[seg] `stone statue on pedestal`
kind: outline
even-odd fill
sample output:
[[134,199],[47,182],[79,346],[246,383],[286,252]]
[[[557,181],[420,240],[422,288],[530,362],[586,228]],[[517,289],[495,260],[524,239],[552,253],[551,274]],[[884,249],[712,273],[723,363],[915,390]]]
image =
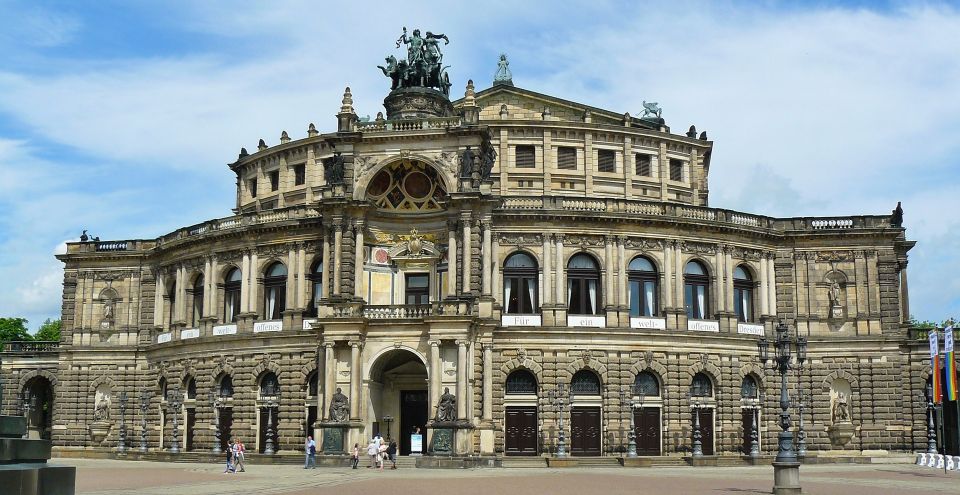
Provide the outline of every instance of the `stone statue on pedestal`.
[[847,396],[843,392],[839,392],[835,401],[832,413],[832,419],[834,423],[849,423],[851,419],[850,411]]
[[444,391],[439,400],[437,407],[437,412],[435,418],[436,422],[449,422],[457,420],[456,405],[456,396],[449,391],[449,387],[445,387]]
[[337,388],[331,399],[331,402],[329,408],[329,416],[331,421],[338,422],[347,422],[349,419],[349,400],[346,395],[343,394],[341,388]]

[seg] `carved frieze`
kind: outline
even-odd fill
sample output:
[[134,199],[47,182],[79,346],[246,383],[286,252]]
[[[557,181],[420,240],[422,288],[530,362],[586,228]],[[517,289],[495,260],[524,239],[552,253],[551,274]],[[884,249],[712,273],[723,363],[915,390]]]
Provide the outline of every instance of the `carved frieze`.
[[518,233],[502,233],[498,236],[499,244],[504,245],[527,246],[533,246],[542,245],[543,241],[543,234],[525,233],[522,234]]
[[753,261],[759,261],[764,259],[764,253],[759,250],[749,248],[737,247],[732,247],[729,251],[732,258],[737,259]]
[[658,239],[632,238],[626,238],[624,244],[626,248],[647,251],[653,251],[662,250],[663,246],[663,241]]
[[567,235],[565,243],[566,245],[575,246],[579,246],[583,248],[590,247],[603,247],[605,244],[605,240],[603,236],[593,235],[586,235],[575,234],[571,235]]
[[680,247],[683,252],[695,254],[709,255],[713,255],[717,253],[717,245],[697,242],[684,241],[680,243]]
[[818,262],[846,262],[853,261],[855,255],[853,251],[822,251],[816,253],[815,260]]

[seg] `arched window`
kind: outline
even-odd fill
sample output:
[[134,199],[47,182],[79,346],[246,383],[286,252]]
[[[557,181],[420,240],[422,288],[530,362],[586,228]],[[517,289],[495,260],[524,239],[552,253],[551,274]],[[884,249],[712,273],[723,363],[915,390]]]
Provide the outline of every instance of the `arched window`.
[[312,291],[312,296],[308,311],[309,316],[317,316],[318,314],[319,301],[323,294],[322,289],[323,279],[322,275],[323,267],[323,263],[321,258],[314,262],[311,268],[310,274],[307,276],[311,283]]
[[197,391],[196,382],[195,378],[191,376],[186,380],[187,399],[196,399]]
[[649,371],[642,371],[636,376],[633,389],[633,394],[635,395],[647,397],[660,397],[660,387],[659,382],[655,375]]
[[690,388],[690,394],[694,397],[713,397],[713,386],[711,380],[703,373],[697,373],[692,380]]
[[505,314],[538,314],[537,298],[538,292],[538,269],[537,264],[533,257],[523,252],[516,252],[506,259],[503,270]]
[[161,378],[158,384],[159,392],[161,400],[167,400],[168,386],[167,381],[165,378]]
[[748,375],[743,378],[741,385],[741,399],[757,399],[759,390],[758,384],[755,378],[750,375]]
[[264,318],[270,320],[282,319],[282,313],[285,309],[285,299],[287,272],[286,268],[282,263],[276,262],[268,267],[265,273],[264,282]]
[[274,397],[279,395],[280,387],[276,374],[272,372],[265,373],[260,382],[259,392],[261,397]]
[[519,369],[510,373],[507,378],[505,384],[505,390],[506,394],[527,394],[525,395],[537,394],[537,381],[534,375],[529,370]]
[[737,266],[734,271],[734,283],[734,299],[735,311],[738,321],[745,322],[750,322],[754,321],[753,300],[753,291],[754,283],[749,271],[742,266]]
[[319,386],[318,388],[319,383],[318,382],[319,376],[317,371],[313,371],[308,378],[308,397],[316,397],[318,394]]
[[629,263],[628,270],[630,313],[631,317],[654,316],[658,314],[657,295],[658,291],[657,286],[658,278],[656,270],[652,262],[644,257],[636,257]]
[[574,395],[600,395],[601,391],[601,384],[599,378],[594,372],[584,369],[575,373],[571,380],[570,393]]
[[223,320],[225,323],[236,322],[240,311],[241,293],[241,273],[239,269],[234,266],[227,274],[225,278],[224,289],[224,315]]
[[200,320],[203,316],[204,286],[204,278],[202,274],[199,274],[195,279],[192,290],[192,315],[191,326],[197,326],[200,324]]
[[600,274],[599,266],[594,258],[586,254],[581,253],[575,255],[569,260],[567,268],[568,302],[568,313],[572,315],[595,315],[601,312],[600,303],[601,299]]
[[708,308],[709,300],[709,277],[704,265],[697,261],[689,261],[686,266],[684,272],[685,300],[685,305],[687,317],[693,319],[706,319],[709,314]]
[[234,392],[233,384],[231,375],[226,374],[221,377],[219,384],[219,396],[223,398],[229,398],[233,396]]

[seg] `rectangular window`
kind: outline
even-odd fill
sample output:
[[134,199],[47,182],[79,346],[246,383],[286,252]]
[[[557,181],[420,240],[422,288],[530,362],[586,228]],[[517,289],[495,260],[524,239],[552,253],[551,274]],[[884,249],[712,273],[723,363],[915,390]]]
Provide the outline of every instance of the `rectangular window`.
[[557,150],[557,168],[562,169],[575,170],[577,167],[577,155],[576,148],[570,147],[559,147]]
[[252,198],[256,198],[257,194],[257,179],[251,179],[249,183],[249,186],[250,194]]
[[678,159],[669,159],[670,173],[670,180],[679,182],[683,180],[683,162]]
[[531,145],[517,145],[515,149],[516,156],[515,165],[518,168],[535,168],[535,147]]
[[297,186],[305,184],[305,164],[299,164],[294,166],[295,184]]
[[636,175],[646,177],[652,177],[651,166],[651,156],[644,154],[635,154],[635,171]]
[[407,274],[405,280],[405,293],[407,305],[424,305],[429,304],[429,274]]
[[598,150],[598,172],[615,172],[615,151],[609,150]]
[[279,187],[279,171],[273,171],[269,173],[269,177],[271,185],[271,191],[277,191]]

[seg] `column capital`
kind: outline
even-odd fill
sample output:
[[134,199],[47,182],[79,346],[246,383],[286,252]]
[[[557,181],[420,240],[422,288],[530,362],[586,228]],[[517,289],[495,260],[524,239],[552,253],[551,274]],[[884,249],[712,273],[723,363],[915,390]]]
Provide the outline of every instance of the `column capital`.
[[447,220],[447,226],[449,233],[453,235],[454,234],[459,230],[459,221],[455,218],[451,218]]
[[553,235],[555,242],[562,244],[564,243],[566,236],[566,235],[562,233],[558,233]]
[[336,346],[335,345],[335,341],[325,341],[321,343],[321,346],[325,348],[326,349],[331,349]]
[[622,246],[625,245],[628,236],[620,234],[622,235],[616,235],[615,238],[617,243]]
[[439,347],[440,343],[440,341],[438,340],[431,340],[427,343],[432,347]]
[[362,346],[362,341],[358,340],[350,340],[348,343],[349,346],[353,348],[358,348]]
[[458,347],[466,347],[469,343],[469,341],[462,339],[457,339],[455,342]]

